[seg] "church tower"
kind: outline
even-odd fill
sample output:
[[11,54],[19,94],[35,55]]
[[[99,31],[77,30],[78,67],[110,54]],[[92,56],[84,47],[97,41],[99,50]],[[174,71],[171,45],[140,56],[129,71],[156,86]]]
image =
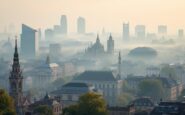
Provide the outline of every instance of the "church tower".
[[121,78],[121,52],[119,52],[118,61],[118,72],[117,79],[120,80]]
[[16,37],[15,44],[15,49],[13,61],[12,70],[10,72],[9,80],[10,86],[9,91],[10,95],[14,100],[14,102],[16,110],[17,115],[22,115],[23,111],[22,100],[23,95],[22,90],[23,79],[22,72],[20,69],[19,58],[17,46],[17,39]]
[[113,54],[114,52],[114,40],[112,39],[112,35],[110,33],[109,39],[107,41],[107,53],[109,54]]

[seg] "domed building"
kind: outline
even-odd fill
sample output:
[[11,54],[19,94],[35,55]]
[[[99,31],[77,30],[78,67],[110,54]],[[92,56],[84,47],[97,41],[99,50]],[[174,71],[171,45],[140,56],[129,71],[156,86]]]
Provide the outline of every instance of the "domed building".
[[157,57],[157,51],[155,49],[148,47],[138,47],[134,49],[133,49],[129,52],[128,56],[138,58],[153,58]]

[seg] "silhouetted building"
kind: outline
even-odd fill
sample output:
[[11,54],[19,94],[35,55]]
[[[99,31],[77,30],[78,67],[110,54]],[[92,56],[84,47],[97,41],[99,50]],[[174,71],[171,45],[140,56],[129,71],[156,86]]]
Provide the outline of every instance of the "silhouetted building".
[[61,34],[67,34],[68,27],[66,26],[68,26],[67,23],[67,16],[66,15],[62,15],[61,18],[60,24],[61,28],[60,26],[61,32]]
[[124,23],[123,26],[123,40],[129,40],[130,36],[129,23]]
[[111,35],[110,35],[108,40],[107,41],[107,53],[109,54],[113,54],[114,52],[114,40],[113,40]]
[[23,90],[22,92],[23,88],[23,78],[21,68],[20,70],[19,58],[17,46],[17,38],[15,41],[15,49],[13,61],[12,69],[10,73],[9,80],[10,85],[9,92],[10,96],[14,99],[14,102],[16,110],[17,115],[23,115]]
[[86,49],[85,54],[89,55],[90,56],[100,56],[105,54],[104,47],[101,43],[99,37],[99,35],[97,35],[97,38],[95,43],[91,46]]
[[55,35],[60,34],[61,34],[61,26],[59,25],[54,25],[54,30],[53,30],[55,34]]
[[85,20],[83,17],[79,17],[77,20],[77,32],[80,34],[84,34],[86,30],[84,29],[86,29],[86,25]]
[[167,26],[165,25],[159,25],[158,28],[158,34],[163,36],[167,35]]
[[35,58],[37,56],[39,47],[38,36],[38,34],[36,30],[31,28],[31,27],[28,26],[24,24],[22,24],[22,28],[21,41],[21,54],[22,54],[24,58],[30,59],[31,58]]
[[42,38],[42,33],[40,27],[38,30],[38,38],[40,42]]
[[54,38],[54,33],[52,29],[46,29],[45,32],[45,40],[52,40],[53,36]]
[[183,38],[184,36],[184,30],[183,29],[179,29],[178,32],[178,36],[179,38]]
[[136,25],[135,30],[135,34],[137,38],[145,38],[146,32],[145,28],[146,30],[145,25]]

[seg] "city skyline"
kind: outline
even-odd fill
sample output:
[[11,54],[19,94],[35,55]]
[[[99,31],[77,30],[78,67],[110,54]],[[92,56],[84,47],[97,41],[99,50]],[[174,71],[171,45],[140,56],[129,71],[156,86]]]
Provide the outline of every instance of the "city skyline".
[[107,32],[113,32],[122,33],[122,24],[129,21],[131,32],[133,32],[135,25],[139,24],[146,25],[146,30],[153,32],[157,32],[157,25],[167,25],[169,29],[169,34],[176,34],[178,29],[184,29],[185,25],[184,21],[185,19],[183,15],[184,6],[185,0],[171,1],[163,0],[162,2],[159,0],[150,0],[152,1],[144,0],[140,0],[140,2],[133,0],[115,0],[117,1],[109,0],[89,1],[81,0],[77,1],[73,0],[63,1],[65,0],[56,1],[58,0],[52,1],[51,0],[45,1],[42,0],[38,1],[34,0],[30,1],[25,1],[21,0],[17,1],[12,1],[8,0],[6,1],[2,1],[1,5],[1,11],[0,9],[1,14],[0,27],[0,31],[4,31],[4,28],[10,24],[14,24],[17,28],[16,32],[20,32],[22,23],[25,23],[35,28],[40,28],[44,29],[53,27],[54,24],[59,24],[60,22],[59,20],[61,15],[67,15],[68,18],[69,32],[76,32],[76,21],[79,16],[81,16],[85,18],[87,22],[87,32],[101,32],[102,29],[105,28]]

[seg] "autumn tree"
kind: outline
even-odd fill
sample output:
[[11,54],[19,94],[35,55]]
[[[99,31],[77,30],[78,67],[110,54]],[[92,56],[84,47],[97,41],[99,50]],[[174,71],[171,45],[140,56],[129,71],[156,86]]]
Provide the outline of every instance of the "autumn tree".
[[13,99],[8,95],[8,93],[1,89],[0,90],[0,115],[14,115],[17,113],[15,111]]

